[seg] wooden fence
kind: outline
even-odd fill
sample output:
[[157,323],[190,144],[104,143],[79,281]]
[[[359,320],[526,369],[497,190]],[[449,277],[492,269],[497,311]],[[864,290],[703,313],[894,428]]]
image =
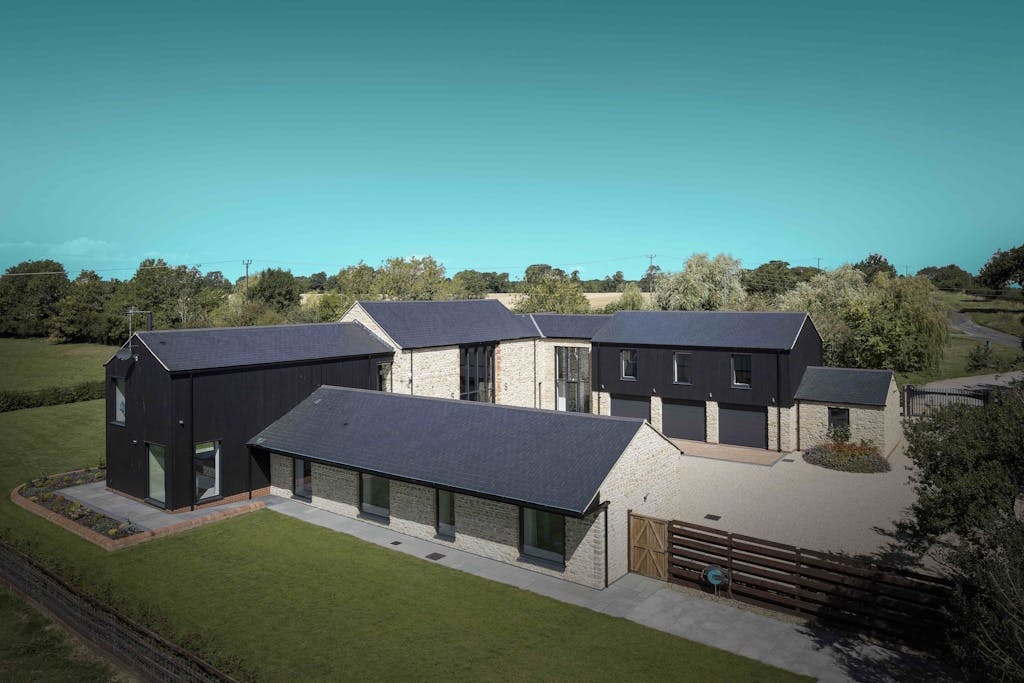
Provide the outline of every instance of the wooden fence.
[[[839,555],[811,550],[680,521],[666,522],[665,551],[665,573],[669,582],[711,590],[702,574],[710,565],[728,570],[731,581],[718,593],[732,599],[837,625],[859,631],[920,644],[934,644],[947,623],[943,608],[950,596],[950,583],[942,579],[913,571],[885,568]],[[657,575],[640,567],[632,569],[653,577]],[[631,559],[638,539],[631,535]]]

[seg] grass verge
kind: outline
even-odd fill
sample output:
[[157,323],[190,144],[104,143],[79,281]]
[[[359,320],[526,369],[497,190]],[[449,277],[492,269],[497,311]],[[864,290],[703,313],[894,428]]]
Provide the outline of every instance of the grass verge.
[[1024,302],[1019,298],[989,298],[971,295],[958,292],[939,292],[941,298],[953,309],[965,314],[976,323],[1019,337],[1024,336]]
[[0,414],[0,431],[7,445],[0,453],[0,533],[74,583],[132,617],[187,646],[222,669],[246,679],[273,680],[377,678],[431,680],[439,679],[650,680],[654,679],[756,681],[804,680],[793,674],[632,623],[442,567],[265,510],[110,554],[12,505],[6,494],[18,484],[45,474],[96,464],[102,453],[102,400]]
[[[897,373],[896,378],[900,387],[909,384],[923,384],[937,380],[983,374],[993,374],[993,370],[970,371],[967,369],[968,355],[980,342],[976,339],[955,333],[950,335],[950,340],[944,351],[944,355],[938,367],[934,370],[905,373]],[[992,344],[993,357],[1009,362],[1018,357],[1021,352],[1001,345]]]

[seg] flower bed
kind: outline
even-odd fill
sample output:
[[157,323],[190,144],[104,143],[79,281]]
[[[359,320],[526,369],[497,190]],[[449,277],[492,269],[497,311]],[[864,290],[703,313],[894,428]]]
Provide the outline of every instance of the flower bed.
[[879,449],[875,446],[864,442],[857,444],[835,441],[831,441],[811,447],[802,455],[806,462],[831,469],[849,472],[862,473],[868,473],[887,472],[891,470],[889,462],[879,454]]
[[60,489],[103,480],[106,473],[104,468],[91,468],[83,470],[34,479],[23,486],[19,492],[21,496],[61,516],[113,540],[125,538],[145,531],[130,523],[117,520],[74,501],[70,500],[59,494]]

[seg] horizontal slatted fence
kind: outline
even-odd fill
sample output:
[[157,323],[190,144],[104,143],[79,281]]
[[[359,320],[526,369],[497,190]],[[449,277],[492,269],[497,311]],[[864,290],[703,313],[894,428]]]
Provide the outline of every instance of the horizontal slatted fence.
[[668,523],[668,581],[680,584],[703,586],[701,572],[712,564],[728,569],[732,580],[727,594],[737,600],[776,610],[830,622],[860,631],[912,642],[934,642],[946,624],[942,608],[949,598],[950,584],[942,579],[911,571],[880,568],[866,562],[679,521]]

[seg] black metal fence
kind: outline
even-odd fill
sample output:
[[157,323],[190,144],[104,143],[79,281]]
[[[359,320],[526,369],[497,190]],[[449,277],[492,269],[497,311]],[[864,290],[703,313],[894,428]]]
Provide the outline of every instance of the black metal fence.
[[921,416],[932,410],[950,405],[983,406],[991,400],[992,391],[987,389],[930,389],[907,384],[905,388],[905,395],[904,416],[909,417],[916,417]]
[[0,540],[0,577],[47,610],[82,638],[106,652],[146,680],[181,682],[191,681],[206,682],[234,682],[235,680],[194,655],[146,628],[79,593],[20,552]]

